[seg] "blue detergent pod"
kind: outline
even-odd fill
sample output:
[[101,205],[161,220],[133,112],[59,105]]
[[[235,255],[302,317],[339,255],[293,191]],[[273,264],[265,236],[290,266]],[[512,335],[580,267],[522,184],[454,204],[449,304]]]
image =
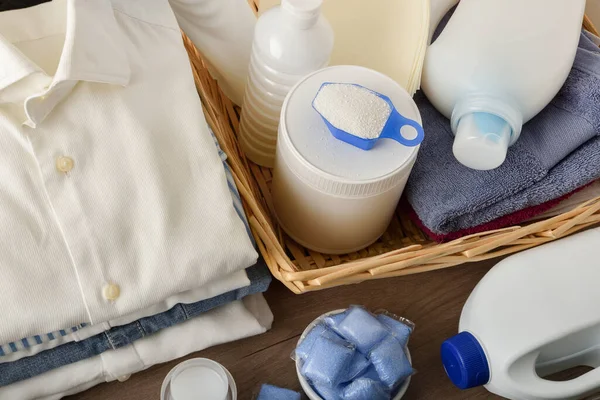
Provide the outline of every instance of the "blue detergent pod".
[[376,381],[380,381],[380,379],[379,375],[373,365],[371,364],[367,369],[360,377],[363,378],[367,378]]
[[330,386],[317,383],[312,383],[312,387],[319,396],[324,400],[341,400],[341,393],[343,388],[339,386],[331,387]]
[[381,384],[383,383],[367,378],[358,378],[346,386],[344,388],[341,395],[342,400],[390,400],[390,392]]
[[377,315],[378,320],[389,328],[391,332],[401,344],[404,349],[407,346],[409,338],[412,332],[412,327],[411,327],[404,323],[384,314]]
[[348,373],[346,379],[342,382],[348,382],[353,380],[363,374],[368,369],[371,364],[369,360],[365,356],[358,352],[355,352],[354,356],[351,361],[348,369]]
[[297,392],[287,389],[281,388],[266,384],[263,384],[260,392],[258,396],[257,400],[301,400],[301,393]]
[[340,339],[342,338],[333,331],[329,329],[329,327],[322,323],[315,326],[309,331],[301,342],[300,342],[295,350],[296,357],[302,360],[306,360],[309,355],[312,348],[318,337],[322,336],[327,337],[331,339]]
[[339,334],[339,325],[340,323],[345,317],[348,312],[348,310],[342,312],[334,314],[329,315],[323,318],[323,322],[332,330],[338,334]]
[[403,347],[395,337],[391,335],[387,337],[370,352],[369,357],[381,381],[387,388],[392,389],[396,387],[400,384],[407,378],[412,375],[413,371],[411,364],[406,355]]
[[316,340],[306,360],[302,365],[301,372],[308,381],[314,384],[318,383],[324,386],[334,387],[343,381],[347,375],[350,363],[355,353],[355,348],[342,339],[331,338],[321,335]]
[[[319,113],[329,130],[336,138],[364,150],[370,150],[376,144],[379,139],[392,139],[406,146],[411,147],[417,146],[423,141],[424,133],[422,126],[417,122],[401,115],[396,109],[390,98],[384,95],[357,84],[327,82],[322,84],[312,103],[313,108]],[[406,126],[412,127],[416,132],[416,137],[408,139],[402,135],[402,129]]]
[[351,307],[348,311],[344,319],[339,323],[338,328],[339,333],[347,340],[356,346],[361,353],[366,355],[375,345],[381,342],[384,338],[390,334],[388,329],[374,316],[362,307]]

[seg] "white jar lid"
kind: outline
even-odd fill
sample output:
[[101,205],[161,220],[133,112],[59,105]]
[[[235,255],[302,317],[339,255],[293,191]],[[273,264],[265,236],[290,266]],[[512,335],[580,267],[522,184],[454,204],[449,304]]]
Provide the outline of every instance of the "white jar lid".
[[208,359],[199,358],[186,361],[178,365],[170,371],[163,383],[161,393],[161,400],[193,400],[201,398],[205,400],[235,400],[237,396],[237,391],[235,383],[230,373],[221,364]]
[[389,77],[373,70],[358,66],[332,66],[313,73],[305,77],[290,91],[283,105],[279,130],[278,149],[288,165],[308,183],[320,190],[330,194],[348,196],[367,196],[383,192],[403,181],[411,169],[419,147],[407,147],[393,140],[381,139],[372,150],[365,151],[337,139],[332,135],[317,112],[312,108],[312,102],[322,84],[326,82],[353,83],[361,85],[389,97],[400,114],[421,124],[420,113],[412,98],[402,87]]

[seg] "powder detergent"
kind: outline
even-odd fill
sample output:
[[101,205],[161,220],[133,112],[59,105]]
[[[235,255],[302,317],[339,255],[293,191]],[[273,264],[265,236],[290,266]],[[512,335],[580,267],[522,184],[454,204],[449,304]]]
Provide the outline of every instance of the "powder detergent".
[[365,139],[375,139],[379,137],[391,114],[392,110],[390,105],[375,93],[362,87],[351,84],[332,84],[323,86],[315,98],[312,106],[333,126],[352,135]]

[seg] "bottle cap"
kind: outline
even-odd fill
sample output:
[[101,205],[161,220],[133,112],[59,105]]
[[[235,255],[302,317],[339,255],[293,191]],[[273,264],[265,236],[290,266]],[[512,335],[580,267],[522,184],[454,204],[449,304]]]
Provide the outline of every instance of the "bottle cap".
[[317,15],[319,15],[323,0],[282,0],[281,4],[284,10],[288,11],[294,14],[299,16],[310,17]]
[[207,400],[232,400],[232,392],[235,393],[235,384],[227,370],[220,364],[211,360],[199,358],[186,361],[178,365],[172,370],[168,374],[163,384],[161,400],[194,400],[200,398]]
[[505,160],[508,148],[511,142],[512,130],[509,124],[503,119],[493,114],[482,112],[474,112],[462,116],[458,122],[456,130],[453,148],[453,152],[457,160],[462,164],[470,168],[478,170],[490,170],[499,167]]
[[441,347],[441,357],[446,373],[454,385],[461,389],[466,389],[484,385],[488,383],[490,376],[489,366],[483,349],[477,339],[470,332],[462,332],[444,341]]
[[282,0],[281,5],[282,9],[294,18],[301,27],[307,28],[313,25],[318,20],[323,0]]

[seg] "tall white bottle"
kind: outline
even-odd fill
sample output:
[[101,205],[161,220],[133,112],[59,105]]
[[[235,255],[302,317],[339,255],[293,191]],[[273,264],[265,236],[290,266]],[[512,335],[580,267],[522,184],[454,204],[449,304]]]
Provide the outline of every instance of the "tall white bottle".
[[[455,385],[462,389],[483,385],[490,391],[503,397],[516,400],[562,400],[579,399],[600,389],[600,292],[598,285],[600,278],[600,227],[514,255],[504,260],[489,271],[472,292],[463,309],[459,326],[460,333],[444,342],[441,349],[442,360],[447,373]],[[550,375],[577,366],[590,366],[592,370],[578,377],[561,381],[546,379]]]
[[274,163],[278,126],[282,104],[288,92],[305,75],[327,66],[333,47],[333,32],[328,22],[321,14],[322,0],[283,0],[281,5],[266,12],[260,17],[256,25],[249,71],[240,124],[240,145],[249,159],[262,166],[272,167]]
[[236,104],[241,106],[246,82],[256,18],[247,0],[171,0],[170,4],[176,14],[180,26],[198,48],[207,62],[208,68],[213,78],[217,79],[220,87],[227,96]]
[[471,168],[485,170],[496,168],[504,162],[508,147],[518,140],[523,124],[532,118],[552,100],[566,80],[574,61],[585,7],[585,0],[461,0],[444,30],[427,51],[424,65],[422,87],[428,98],[439,111],[451,120],[452,129],[455,135],[454,154],[461,163]]

